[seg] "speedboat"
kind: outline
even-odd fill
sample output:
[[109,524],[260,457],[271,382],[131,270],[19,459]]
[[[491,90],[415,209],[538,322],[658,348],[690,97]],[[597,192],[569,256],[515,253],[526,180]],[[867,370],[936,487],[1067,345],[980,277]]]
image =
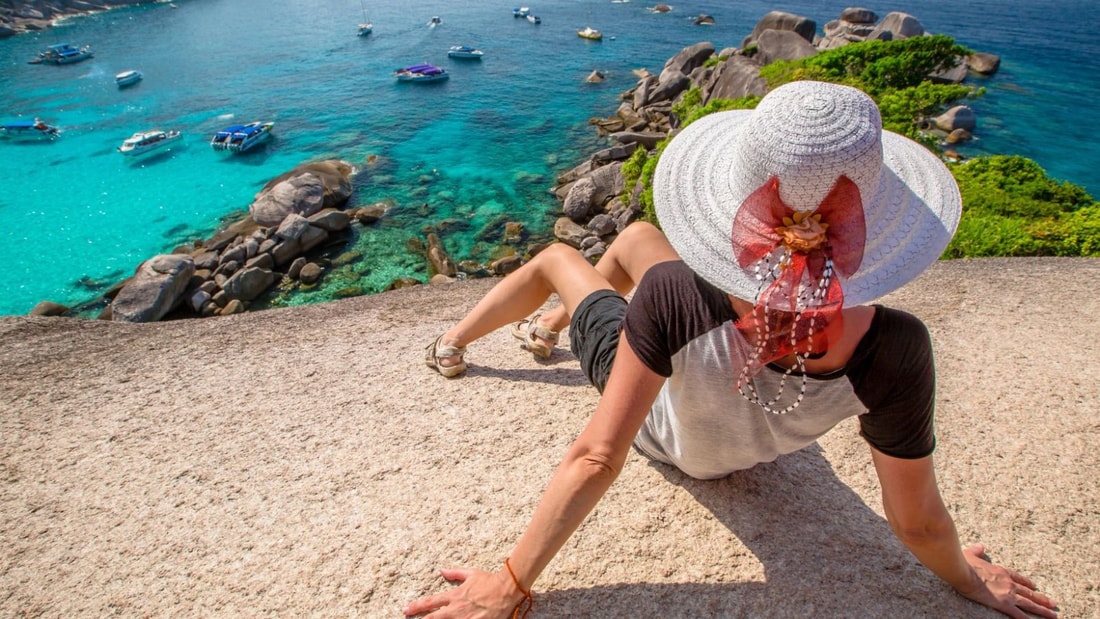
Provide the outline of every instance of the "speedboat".
[[126,139],[117,150],[127,157],[136,157],[165,150],[173,143],[179,141],[182,137],[181,132],[176,130],[165,131],[161,130],[150,130],[150,131],[134,133],[131,137]]
[[530,11],[529,7],[513,7],[513,14],[514,18],[526,18]]
[[530,22],[534,24],[540,24],[541,22],[541,18],[536,15],[532,14],[528,14],[527,16],[526,14],[526,19]]
[[217,132],[211,140],[210,144],[213,149],[238,153],[244,152],[269,139],[274,122],[257,122],[240,125],[233,125]]
[[449,74],[443,68],[429,64],[419,64],[396,70],[394,75],[398,81],[407,82],[430,82],[444,80],[449,78]]
[[143,79],[143,75],[140,71],[134,70],[127,70],[116,75],[115,78],[116,85],[121,88],[137,83]]
[[457,45],[449,48],[448,55],[449,57],[459,59],[481,59],[484,54],[482,50],[462,45]]
[[8,138],[23,140],[52,140],[60,135],[61,131],[56,127],[49,125],[37,118],[33,121],[19,121],[0,125],[0,136]]
[[443,23],[439,16],[433,16],[427,24],[429,28],[433,28]]
[[90,46],[88,45],[77,47],[67,43],[62,43],[48,46],[46,50],[39,53],[38,57],[30,62],[33,63],[39,63],[60,65],[75,63],[90,58],[94,55]]
[[593,40],[602,40],[603,36],[599,30],[587,26],[583,29],[577,31],[578,36],[586,39]]

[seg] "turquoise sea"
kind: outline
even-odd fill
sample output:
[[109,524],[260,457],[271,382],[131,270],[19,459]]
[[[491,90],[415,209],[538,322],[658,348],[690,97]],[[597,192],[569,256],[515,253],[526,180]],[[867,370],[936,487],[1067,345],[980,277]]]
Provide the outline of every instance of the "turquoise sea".
[[[405,248],[427,226],[445,224],[447,247],[454,258],[490,259],[493,247],[479,238],[503,216],[523,222],[533,233],[549,230],[558,204],[547,192],[555,176],[604,145],[586,120],[613,114],[619,94],[635,84],[634,68],[660,69],[666,59],[687,45],[709,39],[717,48],[736,47],[764,13],[777,8],[814,18],[820,28],[850,3],[828,0],[710,2],[673,0],[671,14],[652,14],[644,1],[551,0],[527,3],[543,20],[539,26],[512,17],[512,3],[426,0],[417,3],[344,0],[175,0],[176,8],[161,3],[70,19],[52,30],[0,40],[0,122],[39,117],[64,129],[63,137],[51,143],[0,145],[0,315],[23,314],[44,298],[69,305],[85,302],[128,275],[147,257],[212,233],[224,218],[244,211],[263,183],[304,161],[336,157],[362,167],[372,155],[377,162],[357,178],[353,205],[389,200],[392,208],[381,226],[362,230],[351,241],[365,258],[330,273],[323,288],[279,302],[310,303],[329,299],[334,289],[354,286],[373,293],[400,276],[425,278],[423,261]],[[904,4],[863,4],[881,16],[898,9],[917,16],[929,31],[948,34],[970,48],[1001,55],[1001,71],[984,82],[988,94],[973,103],[979,117],[978,141],[960,150],[965,154],[1001,153],[1031,156],[1054,175],[1100,194],[1100,139],[1091,127],[1100,97],[1100,47],[1089,24],[1097,25],[1094,0],[914,0]],[[213,152],[206,142],[223,125],[254,120],[274,120],[274,139],[256,151],[233,157]],[[154,128],[182,130],[183,146],[139,164],[127,163],[114,149],[131,133]],[[26,64],[41,48],[60,42],[93,45],[95,59],[61,67]],[[397,67],[426,61],[444,65],[452,79],[435,85],[396,84],[390,74]],[[486,51],[483,61],[448,60],[445,51],[453,44],[471,44]],[[130,68],[144,72],[145,80],[119,91],[112,76]],[[604,32],[603,42],[581,40],[574,32],[588,23]],[[375,29],[367,38],[355,37],[365,10]],[[608,75],[603,84],[585,84],[582,79],[595,68]],[[694,26],[691,18],[704,12],[715,17],[716,26]],[[433,14],[443,19],[437,28],[426,27]]]

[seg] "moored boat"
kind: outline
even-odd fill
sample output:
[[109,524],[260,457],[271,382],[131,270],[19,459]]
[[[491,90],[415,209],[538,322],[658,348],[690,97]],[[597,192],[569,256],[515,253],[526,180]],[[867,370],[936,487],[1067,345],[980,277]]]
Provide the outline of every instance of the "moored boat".
[[482,50],[471,47],[462,45],[451,46],[448,52],[448,56],[452,58],[463,59],[481,59],[485,53]]
[[253,123],[233,125],[215,133],[210,143],[211,147],[216,150],[238,153],[244,152],[265,141],[270,137],[274,122],[263,122],[257,121]]
[[174,143],[179,141],[183,136],[179,130],[151,130],[143,132],[134,133],[131,137],[124,140],[117,150],[125,156],[130,157],[136,157],[166,150]]
[[56,127],[48,124],[36,118],[34,121],[18,121],[0,125],[0,137],[22,140],[52,140],[60,135],[61,131]]
[[53,64],[58,65],[75,63],[93,57],[93,51],[89,45],[85,45],[77,47],[67,43],[62,43],[48,46],[46,50],[39,53],[37,58],[31,61],[31,63]]
[[363,21],[358,25],[357,36],[363,37],[369,35],[373,30],[373,25],[367,17],[365,8],[365,4],[361,2],[363,13]]
[[534,24],[540,24],[542,19],[538,16],[533,14],[528,14],[527,16],[526,14],[526,19],[530,22]]
[[578,36],[586,39],[593,40],[602,40],[603,36],[599,30],[587,26],[583,29],[577,31]]
[[530,11],[529,7],[513,7],[513,14],[514,18],[526,18]]
[[448,79],[449,75],[444,68],[426,63],[407,67],[394,71],[394,75],[398,81],[407,82],[415,82],[417,83],[438,81]]
[[117,74],[115,78],[116,85],[121,88],[137,83],[143,79],[143,75],[140,71],[134,70],[128,70]]

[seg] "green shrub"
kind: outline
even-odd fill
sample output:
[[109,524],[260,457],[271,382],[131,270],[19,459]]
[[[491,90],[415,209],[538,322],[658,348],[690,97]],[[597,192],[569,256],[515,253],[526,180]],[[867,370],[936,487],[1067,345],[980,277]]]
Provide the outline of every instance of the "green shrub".
[[981,158],[951,166],[962,195],[964,210],[958,231],[945,253],[945,257],[1016,256],[1100,256],[1100,204],[1081,187],[1070,183],[1051,179],[1037,163],[1022,156],[999,156]]

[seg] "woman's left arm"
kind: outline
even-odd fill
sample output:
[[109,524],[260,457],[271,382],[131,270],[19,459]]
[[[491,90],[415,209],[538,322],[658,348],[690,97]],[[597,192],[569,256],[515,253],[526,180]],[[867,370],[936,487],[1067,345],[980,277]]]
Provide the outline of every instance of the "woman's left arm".
[[1034,583],[1024,575],[988,561],[980,544],[962,548],[952,519],[943,503],[935,477],[932,456],[916,459],[904,459],[888,456],[872,447],[872,458],[882,489],[884,511],[891,527],[900,540],[922,563],[965,597],[1018,619],[1027,619],[1025,611],[1041,617],[1056,618],[1056,604],[1048,597],[1036,591]]

